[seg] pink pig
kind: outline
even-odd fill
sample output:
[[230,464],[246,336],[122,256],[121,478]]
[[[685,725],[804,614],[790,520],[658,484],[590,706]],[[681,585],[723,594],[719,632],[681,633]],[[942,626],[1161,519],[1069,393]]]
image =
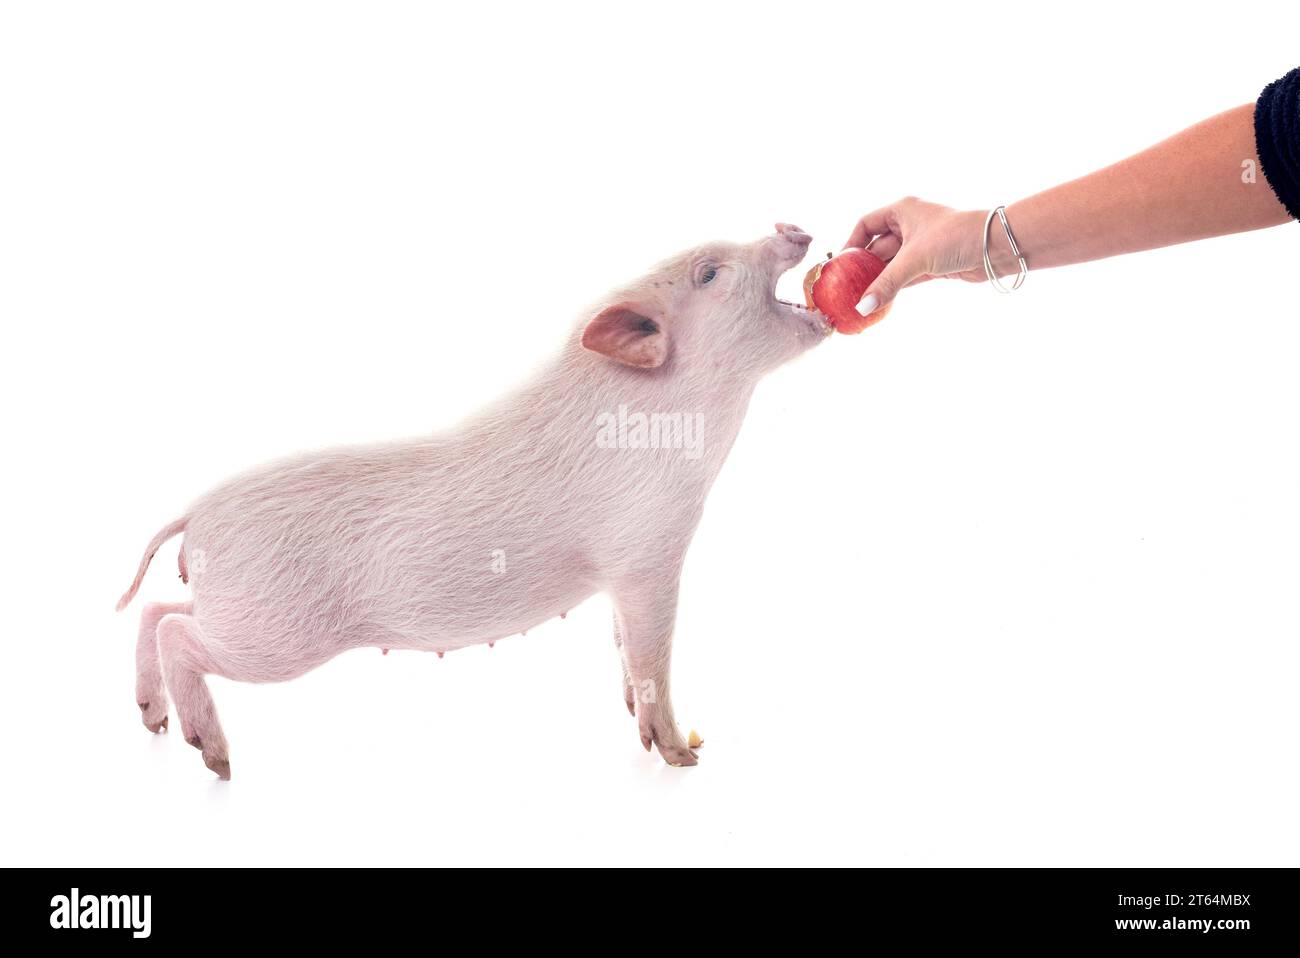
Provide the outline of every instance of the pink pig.
[[204,675],[261,683],[295,678],[349,649],[364,647],[448,651],[513,635],[566,611],[599,591],[611,595],[615,636],[623,662],[623,696],[647,751],[653,743],[672,766],[698,762],[675,722],[669,694],[669,665],[680,571],[707,494],[738,432],[759,378],[825,339],[831,329],[820,314],[774,298],[776,278],[802,260],[812,238],[795,227],[778,223],[776,234],[746,245],[715,243],[688,250],[600,302],[574,330],[560,354],[524,386],[446,434],[300,455],[257,468],[215,488],[152,538],[119,611],[135,596],[152,557],[166,540],[184,531],[179,566],[193,590],[192,602],[145,605],[137,645],[137,699],[147,729],[166,728],[169,691],[185,738],[222,779],[230,778],[228,747]]

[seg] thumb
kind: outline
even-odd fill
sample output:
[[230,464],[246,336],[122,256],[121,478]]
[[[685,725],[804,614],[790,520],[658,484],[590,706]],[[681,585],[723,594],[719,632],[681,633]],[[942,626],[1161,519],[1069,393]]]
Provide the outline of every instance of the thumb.
[[916,266],[913,258],[905,246],[886,266],[882,272],[868,288],[858,306],[858,311],[864,315],[871,313],[891,303],[899,291],[925,272]]

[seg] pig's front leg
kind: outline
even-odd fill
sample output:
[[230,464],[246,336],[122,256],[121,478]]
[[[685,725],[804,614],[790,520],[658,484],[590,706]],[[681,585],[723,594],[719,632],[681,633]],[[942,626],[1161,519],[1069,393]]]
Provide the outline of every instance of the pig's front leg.
[[671,648],[677,601],[678,583],[675,575],[669,580],[654,576],[621,586],[614,593],[616,626],[627,670],[626,694],[630,690],[635,700],[635,711],[642,743],[648,752],[653,742],[668,765],[694,766],[699,758],[688,746],[675,722],[670,696],[669,675]]
[[623,646],[622,630],[617,609],[612,613],[615,645],[619,653],[622,672],[622,685],[624,702],[630,714],[636,716],[635,704],[636,699]]

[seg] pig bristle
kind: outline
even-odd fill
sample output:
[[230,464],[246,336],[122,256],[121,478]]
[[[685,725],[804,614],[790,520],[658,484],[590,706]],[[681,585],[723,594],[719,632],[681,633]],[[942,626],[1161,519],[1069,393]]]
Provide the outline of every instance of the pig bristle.
[[[710,489],[740,429],[755,385],[764,375],[824,340],[825,329],[772,299],[777,275],[803,259],[809,238],[784,224],[778,234],[747,245],[716,243],[687,250],[584,310],[558,354],[526,383],[454,429],[437,435],[306,453],[261,466],[218,485],[152,539],[119,609],[135,596],[155,551],[182,530],[182,574],[187,556],[194,602],[146,605],[139,648],[156,649],[182,724],[200,744],[208,767],[229,775],[225,740],[203,676],[211,674],[251,683],[292,679],[353,648],[452,650],[518,633],[603,591],[612,600],[626,688],[658,687],[658,698],[636,706],[639,734],[672,764],[695,764],[673,717],[667,674],[680,571]],[[584,331],[609,311],[652,318],[653,331],[614,327],[596,352],[583,347]],[[620,335],[659,337],[655,365],[619,362]],[[653,415],[677,424],[667,442],[647,444],[644,423]],[[719,281],[697,287],[695,267],[705,260],[718,264]],[[149,694],[150,720],[157,725],[159,700]],[[139,679],[160,685],[156,673]]]

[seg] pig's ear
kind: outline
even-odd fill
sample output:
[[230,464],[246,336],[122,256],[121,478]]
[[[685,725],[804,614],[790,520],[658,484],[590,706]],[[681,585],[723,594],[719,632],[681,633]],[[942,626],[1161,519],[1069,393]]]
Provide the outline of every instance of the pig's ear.
[[604,309],[589,322],[583,333],[581,341],[584,347],[628,365],[647,368],[659,367],[667,357],[669,341],[659,321],[646,315],[642,308],[632,304],[621,304]]

